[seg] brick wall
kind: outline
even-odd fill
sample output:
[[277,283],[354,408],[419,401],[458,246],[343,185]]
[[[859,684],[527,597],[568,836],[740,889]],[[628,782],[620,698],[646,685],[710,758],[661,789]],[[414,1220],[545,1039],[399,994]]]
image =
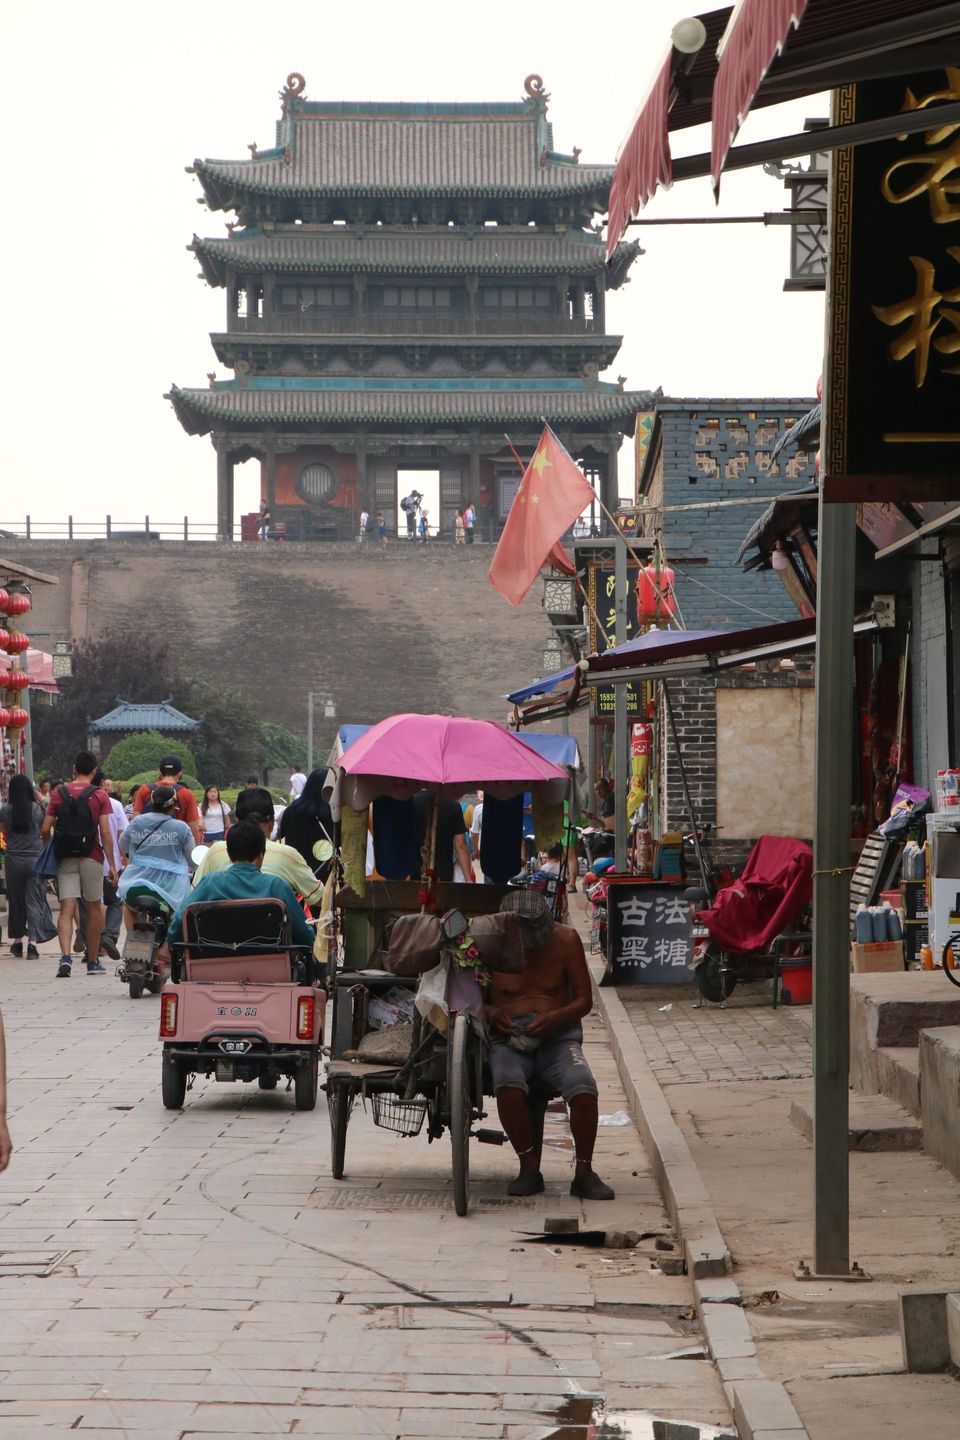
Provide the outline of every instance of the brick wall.
[[[913,659],[911,664],[913,721],[914,773],[917,783],[934,791],[936,771],[953,759],[947,753],[947,623],[943,566],[930,560],[921,560],[912,566]],[[939,555],[939,540],[932,539],[924,542],[924,554]]]
[[517,611],[490,586],[487,575],[493,547],[391,544],[385,551],[348,544],[232,546],[100,542],[89,544],[9,541],[3,547],[5,558],[57,576],[57,587],[34,586],[33,630],[96,637],[113,626],[169,636],[185,673],[198,675],[255,698],[264,717],[303,735],[308,689],[333,695],[338,720],[363,724],[406,709],[466,714],[503,721],[508,713],[504,693],[542,673],[542,651],[549,633],[537,584]]

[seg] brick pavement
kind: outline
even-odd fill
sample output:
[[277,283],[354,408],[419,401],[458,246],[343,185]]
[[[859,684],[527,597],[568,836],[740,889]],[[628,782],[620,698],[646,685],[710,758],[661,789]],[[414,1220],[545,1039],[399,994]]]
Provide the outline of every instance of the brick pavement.
[[[505,1149],[474,1148],[473,1213],[460,1221],[450,1206],[448,1148],[378,1132],[360,1108],[351,1120],[344,1182],[329,1179],[327,1123],[322,1101],[315,1114],[297,1114],[286,1094],[199,1082],[182,1113],[165,1112],[160,1103],[156,999],[132,1002],[114,977],[53,980],[52,946],[39,963],[0,958],[0,999],[8,1032],[13,1160],[0,1185],[0,1439],[47,1440],[76,1433],[88,1440],[183,1440],[214,1435],[444,1436],[449,1440],[526,1440],[586,1436],[591,1413],[644,1412],[725,1424],[730,1418],[717,1376],[699,1351],[688,1280],[652,1269],[652,1238],[635,1252],[525,1244],[547,1214],[577,1215],[582,1222],[662,1234],[668,1230],[656,1186],[632,1126],[601,1129],[597,1164],[619,1191],[612,1205],[583,1207],[566,1193],[571,1163],[562,1126],[552,1127],[545,1197],[504,1204],[503,1185],[513,1166]],[[604,1114],[625,1105],[602,1028],[588,1026],[587,1050],[600,1082]],[[47,1277],[4,1274],[4,1259],[68,1253]],[[575,1400],[579,1418],[557,1427]]]
[[665,1085],[714,1081],[722,1082],[803,1078],[811,1076],[810,1007],[771,1007],[768,981],[738,986],[724,1008],[707,1003],[697,1008],[695,986],[619,987],[617,991],[659,1083]]

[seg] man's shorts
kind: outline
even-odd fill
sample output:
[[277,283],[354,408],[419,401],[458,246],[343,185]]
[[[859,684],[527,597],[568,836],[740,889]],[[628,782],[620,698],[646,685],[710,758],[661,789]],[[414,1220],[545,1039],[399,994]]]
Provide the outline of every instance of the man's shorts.
[[89,857],[70,857],[59,860],[58,877],[58,890],[60,899],[82,899],[88,903],[103,903],[103,862]]
[[560,1095],[568,1101],[580,1094],[598,1095],[596,1082],[582,1051],[582,1027],[577,1024],[547,1038],[534,1052],[526,1053],[516,1050],[497,1036],[490,1037],[489,1061],[495,1093],[504,1088],[518,1088],[526,1093],[533,1082],[541,1089]]

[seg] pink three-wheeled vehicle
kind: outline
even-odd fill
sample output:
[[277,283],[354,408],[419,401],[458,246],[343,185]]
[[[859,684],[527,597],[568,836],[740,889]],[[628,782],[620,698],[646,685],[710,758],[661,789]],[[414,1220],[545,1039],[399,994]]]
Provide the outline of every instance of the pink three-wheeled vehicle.
[[319,1057],[326,999],[322,973],[309,950],[292,945],[286,908],[280,900],[269,898],[218,901],[189,905],[183,916],[183,940],[171,944],[171,974],[162,991],[159,1037],[163,1043],[162,1096],[165,1108],[180,1109],[194,1074],[204,1074],[222,1082],[258,1082],[260,1089],[275,1089],[282,1075],[292,1080],[296,1109],[312,1111],[317,1101]]

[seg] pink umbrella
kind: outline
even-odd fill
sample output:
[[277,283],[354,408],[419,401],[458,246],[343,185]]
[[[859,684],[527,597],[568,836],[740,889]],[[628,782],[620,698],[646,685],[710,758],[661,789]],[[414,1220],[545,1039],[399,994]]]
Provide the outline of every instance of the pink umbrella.
[[504,800],[532,787],[554,802],[564,799],[570,781],[566,771],[547,761],[509,731],[493,722],[460,717],[409,713],[389,717],[375,725],[345,751],[337,763],[343,773],[339,801],[361,809],[380,795],[406,795],[426,786],[453,797],[479,787]]
[[478,787],[500,799],[508,799],[531,788],[551,803],[561,803],[570,785],[567,772],[544,759],[505,728],[491,722],[459,717],[408,713],[387,718],[371,728],[342,754],[337,764],[340,774],[331,802],[335,815],[344,804],[360,810],[382,795],[405,797],[426,786],[433,796],[423,851],[424,882],[421,886],[421,909],[433,905],[437,814],[440,796],[455,797]]

